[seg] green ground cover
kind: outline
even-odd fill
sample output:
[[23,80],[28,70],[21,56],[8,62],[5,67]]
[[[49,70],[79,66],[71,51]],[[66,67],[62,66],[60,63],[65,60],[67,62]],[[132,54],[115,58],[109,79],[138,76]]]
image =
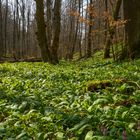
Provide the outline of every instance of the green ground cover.
[[111,60],[89,59],[89,60],[73,63],[69,63],[62,60],[59,65],[54,66],[49,64],[39,63],[8,63],[0,64],[0,139],[3,140],[57,140],[109,140],[122,139],[125,137],[130,140],[140,139],[140,65],[140,60],[136,60],[132,62],[126,62],[120,63],[112,62]]

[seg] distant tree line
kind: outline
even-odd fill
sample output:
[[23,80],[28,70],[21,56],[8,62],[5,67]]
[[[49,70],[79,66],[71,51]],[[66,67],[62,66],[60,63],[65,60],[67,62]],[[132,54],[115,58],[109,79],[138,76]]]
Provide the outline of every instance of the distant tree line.
[[34,6],[32,1],[30,0],[14,0],[14,2],[9,0],[3,1],[4,0],[0,0],[0,59],[8,60],[10,59],[18,61],[18,60],[22,60],[26,59],[30,57],[40,57],[39,50],[38,45],[37,47],[37,42],[35,34],[36,29],[36,25],[34,17],[34,13],[35,14],[33,10]]
[[140,18],[139,20],[140,12],[140,1],[136,0],[131,1],[121,0],[97,0],[99,1],[91,0],[34,0],[15,0],[14,2],[10,0],[0,0],[0,61],[10,60],[15,61],[40,61],[49,62],[55,64],[59,63],[59,60],[63,58],[70,61],[74,59],[88,58],[92,56],[96,51],[100,50],[104,50],[104,58],[109,58],[113,56],[114,60],[127,58],[132,59],[140,57]]

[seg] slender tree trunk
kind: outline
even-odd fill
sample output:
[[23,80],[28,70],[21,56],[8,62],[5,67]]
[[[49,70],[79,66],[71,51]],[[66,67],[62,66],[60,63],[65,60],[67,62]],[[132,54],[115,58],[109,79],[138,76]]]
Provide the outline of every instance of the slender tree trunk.
[[[107,34],[108,22],[107,17],[105,20],[105,43],[107,39]],[[105,4],[105,12],[108,12],[108,0],[104,0]]]
[[61,0],[55,0],[54,10],[54,14],[53,18],[54,16],[53,21],[53,40],[52,49],[51,54],[52,52],[51,56],[52,54],[51,58],[52,56],[52,63],[55,64],[59,63],[58,56],[59,41],[60,35],[61,20],[61,12],[60,14],[61,10]]
[[[85,46],[84,51],[84,55],[86,58],[87,54],[87,44],[88,40],[87,42],[88,36],[88,31],[87,33],[88,27],[88,26],[89,25],[85,24],[84,32],[85,32],[84,45]],[[85,19],[88,20],[88,12],[86,10]],[[89,1],[87,0],[86,4],[87,8],[89,5]]]
[[[68,40],[67,45],[68,43],[67,47],[68,45],[67,52],[67,59],[72,60],[75,48],[75,42],[74,42],[76,35],[76,30],[77,26],[76,22],[77,24],[76,17],[75,16],[69,15],[68,26]],[[70,2],[69,0],[70,6],[70,11],[75,12],[77,10],[76,5],[76,0],[74,0]]]
[[2,4],[1,0],[0,1],[0,61],[2,57],[4,52],[3,39],[3,31],[2,28],[3,30],[2,21]]
[[5,15],[5,24],[4,37],[4,43],[5,41],[4,46],[4,51],[5,55],[4,53],[5,57],[7,53],[7,24],[8,10],[8,0],[6,0],[6,4]]
[[26,38],[25,33],[25,25],[26,27],[25,22],[25,2],[22,0],[22,7],[21,11],[22,17],[22,36],[21,49],[21,57],[23,60],[25,56],[24,56],[26,52],[24,51],[26,50],[25,47],[25,36]]
[[30,52],[32,48],[31,49],[30,38],[31,40],[30,35],[30,22],[31,10],[30,6],[28,6],[27,19],[27,31],[26,35],[27,33],[26,42],[27,42],[26,45],[26,53],[27,57],[30,57]]
[[16,50],[15,54],[16,52],[16,58],[14,59],[19,60],[20,56],[20,47],[21,49],[20,40],[20,24],[19,11],[19,0],[16,0],[16,25],[17,23],[16,32],[16,47],[15,52]]
[[90,0],[89,11],[89,23],[88,36],[88,41],[87,52],[87,56],[88,58],[92,56],[91,45],[92,47],[92,25],[93,27],[92,23],[93,17],[92,16],[93,12],[92,14],[93,10],[92,12],[93,1],[91,0]]
[[[82,50],[81,46],[82,38],[83,27],[83,23],[79,23],[79,42],[78,43],[79,47],[78,45],[79,49],[79,58],[82,58]],[[82,11],[82,18],[85,18],[83,16],[83,0],[82,1],[80,0],[79,1],[79,13],[81,13]],[[82,10],[81,8],[82,5]]]
[[16,60],[16,14],[15,9],[13,13],[14,13],[14,18],[13,31],[13,54],[12,54],[15,60]]
[[74,37],[74,38],[71,48],[72,46],[69,58],[71,61],[73,58],[74,53],[77,40],[78,29],[78,25],[79,23],[78,18],[76,22],[76,27]]

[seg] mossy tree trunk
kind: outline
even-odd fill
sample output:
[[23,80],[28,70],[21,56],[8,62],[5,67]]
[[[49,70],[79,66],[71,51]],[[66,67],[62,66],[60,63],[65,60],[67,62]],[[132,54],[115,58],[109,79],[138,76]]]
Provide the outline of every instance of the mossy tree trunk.
[[127,52],[127,56],[126,53],[124,53],[122,54],[126,56],[123,56],[123,58],[127,57],[128,58],[134,59],[136,57],[140,57],[140,0],[124,0],[124,18],[128,21],[125,28],[126,41],[127,45],[126,43],[127,48],[123,51]]

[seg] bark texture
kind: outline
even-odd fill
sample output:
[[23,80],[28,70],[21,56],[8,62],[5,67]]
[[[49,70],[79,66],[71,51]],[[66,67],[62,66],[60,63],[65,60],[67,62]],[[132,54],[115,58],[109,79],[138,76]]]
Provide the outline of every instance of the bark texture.
[[54,10],[53,21],[53,40],[51,52],[52,53],[51,55],[52,59],[52,63],[55,64],[59,63],[58,56],[59,41],[60,33],[61,19],[61,13],[60,15],[61,7],[61,0],[55,0]]
[[47,39],[46,32],[46,28],[44,16],[44,5],[43,0],[36,0],[36,13],[37,29],[38,29],[37,36],[39,44],[41,51],[42,58],[44,62],[50,62],[51,58],[50,60],[50,53],[48,44]]
[[136,57],[140,57],[140,0],[124,0],[124,18],[128,21],[125,28],[126,40],[127,44],[126,44],[128,48],[124,51],[127,51],[127,55],[123,57],[127,57],[126,56],[129,58],[134,59]]

